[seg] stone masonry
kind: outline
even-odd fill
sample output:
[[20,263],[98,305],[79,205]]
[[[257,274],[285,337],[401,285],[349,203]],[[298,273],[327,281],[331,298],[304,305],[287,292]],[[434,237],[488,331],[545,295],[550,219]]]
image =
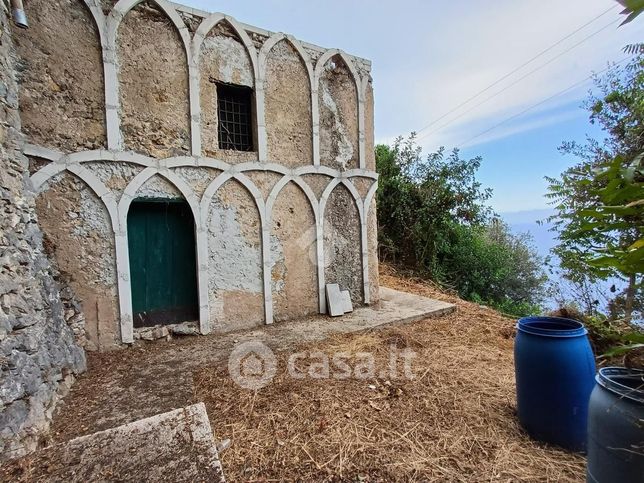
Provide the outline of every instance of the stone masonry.
[[85,354],[74,338],[81,344],[85,336],[83,316],[71,290],[62,284],[64,280],[50,263],[43,250],[43,237],[38,225],[28,168],[29,161],[22,153],[24,142],[19,113],[16,74],[19,65],[16,57],[5,2],[1,2],[0,7],[0,460],[22,455],[34,449],[39,435],[47,428],[56,402],[68,389],[76,374],[85,370]]

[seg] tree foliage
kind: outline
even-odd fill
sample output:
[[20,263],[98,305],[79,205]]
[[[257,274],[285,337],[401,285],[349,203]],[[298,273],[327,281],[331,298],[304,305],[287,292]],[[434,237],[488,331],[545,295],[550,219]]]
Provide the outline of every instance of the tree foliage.
[[617,296],[612,305],[624,296],[622,315],[630,319],[642,282],[641,274],[644,270],[644,171],[642,160],[644,149],[644,57],[638,55],[624,68],[614,65],[605,76],[594,79],[599,95],[591,94],[585,105],[590,114],[590,123],[597,123],[607,135],[601,142],[588,137],[585,144],[565,143],[560,148],[562,152],[576,156],[580,161],[574,166],[563,172],[560,178],[546,178],[549,183],[548,195],[555,207],[556,214],[549,219],[557,233],[558,244],[553,251],[559,257],[565,277],[580,285],[597,280],[606,280],[613,277],[623,278],[628,284],[626,292]]
[[526,235],[516,236],[495,215],[486,203],[492,195],[491,190],[484,188],[476,177],[482,158],[461,159],[458,150],[447,153],[442,149],[424,158],[413,134],[408,139],[398,138],[392,146],[380,145],[376,147],[377,168],[380,174],[378,194],[378,215],[381,259],[410,267],[440,283],[456,289],[462,297],[482,303],[491,304],[509,313],[521,315],[537,311],[536,304],[542,299],[545,276],[541,268],[542,264]]

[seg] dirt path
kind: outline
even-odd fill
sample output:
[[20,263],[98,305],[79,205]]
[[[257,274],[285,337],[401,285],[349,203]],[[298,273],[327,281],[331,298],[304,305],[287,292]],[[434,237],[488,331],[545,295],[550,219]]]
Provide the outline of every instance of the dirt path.
[[[230,439],[233,444],[221,454],[224,474],[231,481],[584,481],[585,458],[530,441],[516,421],[513,358],[514,321],[493,311],[437,291],[432,286],[384,273],[380,276],[383,285],[456,304],[456,313],[403,325],[374,327],[368,316],[360,323],[338,328],[329,326],[328,319],[313,319],[307,324],[285,323],[253,331],[214,337],[188,338],[114,353],[90,355],[88,373],[79,379],[55,417],[51,437],[58,442],[203,400],[217,440]],[[288,358],[296,348],[306,353],[347,354],[353,368],[360,353],[371,353],[377,367],[386,367],[393,346],[397,349],[414,351],[413,379],[379,373],[367,378],[295,378],[286,370]],[[261,338],[276,352],[278,370],[271,384],[257,391],[242,389],[229,377],[226,360],[235,343]],[[311,360],[303,360],[297,369],[301,372],[311,371]]]
[[195,398],[194,373],[204,369],[226,367],[230,351],[239,343],[259,340],[275,351],[283,351],[301,344],[324,340],[332,334],[355,332],[383,326],[396,322],[408,322],[422,318],[427,314],[438,316],[453,310],[454,306],[401,292],[390,291],[385,288],[382,294],[383,299],[379,307],[362,307],[345,316],[333,319],[317,316],[234,333],[175,339],[169,342],[140,343],[130,349],[108,353],[90,353],[88,357],[88,371],[77,380],[70,393],[57,408],[50,434],[52,442],[59,442],[113,427],[198,402]]

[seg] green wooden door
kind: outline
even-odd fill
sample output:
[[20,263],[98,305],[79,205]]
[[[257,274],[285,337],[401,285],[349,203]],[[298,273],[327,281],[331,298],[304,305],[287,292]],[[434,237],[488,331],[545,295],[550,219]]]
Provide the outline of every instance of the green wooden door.
[[128,236],[132,298],[134,317],[134,327],[140,327],[176,323],[188,320],[198,320],[197,282],[194,221],[189,205],[183,200],[133,200],[128,215]]

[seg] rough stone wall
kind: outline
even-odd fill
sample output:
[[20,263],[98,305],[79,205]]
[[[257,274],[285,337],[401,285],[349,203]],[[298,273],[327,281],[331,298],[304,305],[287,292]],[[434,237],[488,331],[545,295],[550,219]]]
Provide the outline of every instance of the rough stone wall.
[[90,189],[83,182],[68,174],[63,174],[50,180],[49,187],[38,196],[36,203],[40,226],[45,233],[45,249],[57,262],[59,269],[80,301],[86,321],[85,328],[89,340],[87,348],[91,350],[108,350],[120,346],[120,335],[117,300],[114,238],[109,217],[102,203]]
[[121,124],[125,148],[158,158],[189,154],[190,133],[188,91],[188,71],[185,50],[176,28],[163,12],[151,2],[143,2],[130,11],[123,20],[118,31],[118,51],[120,67],[119,79],[121,102]]
[[68,152],[84,149],[98,149],[106,145],[102,56],[97,29],[92,16],[80,0],[30,0],[24,4],[31,28],[15,32],[15,40],[20,58],[18,66],[19,75],[22,128],[30,142]]
[[325,280],[327,284],[332,283],[338,283],[341,290],[349,290],[354,305],[361,305],[363,300],[363,286],[360,238],[360,217],[353,197],[347,188],[339,184],[333,191],[329,197],[324,215],[324,248]]
[[299,317],[318,312],[318,300],[316,258],[316,234],[314,214],[309,201],[301,189],[291,182],[284,187],[278,197],[273,210],[272,239],[271,247],[274,264],[272,269],[274,316],[276,321]]
[[42,235],[38,227],[33,198],[28,177],[28,160],[21,154],[24,141],[21,129],[18,107],[18,88],[16,82],[16,60],[4,2],[0,6],[0,262],[0,460],[22,455],[34,449],[37,443],[38,434],[47,428],[56,403],[69,387],[75,375],[85,370],[85,351],[74,342],[74,333],[65,320],[65,309],[59,293],[60,288],[54,277],[55,273],[43,252]]
[[334,56],[326,63],[323,73],[320,78],[319,87],[320,137],[320,161],[322,165],[344,170],[359,167],[358,120],[358,97],[355,82],[350,71],[340,56]]
[[252,66],[246,48],[228,22],[222,20],[208,33],[203,43],[200,60],[200,83],[201,123],[202,145],[204,153],[208,156],[223,160],[230,163],[236,163],[257,160],[257,133],[254,133],[254,150],[249,152],[225,150],[219,149],[218,136],[217,91],[217,82],[233,84],[254,88],[254,78]]
[[293,167],[312,164],[312,127],[309,76],[300,56],[288,41],[282,40],[275,45],[269,53],[267,61],[265,99],[265,109],[267,136],[268,159],[286,166]]
[[264,308],[261,247],[261,229],[259,215],[255,201],[247,190],[238,181],[228,181],[218,190],[211,203],[208,228],[209,246],[209,297],[212,327],[216,331],[235,330],[260,325],[264,322]]

